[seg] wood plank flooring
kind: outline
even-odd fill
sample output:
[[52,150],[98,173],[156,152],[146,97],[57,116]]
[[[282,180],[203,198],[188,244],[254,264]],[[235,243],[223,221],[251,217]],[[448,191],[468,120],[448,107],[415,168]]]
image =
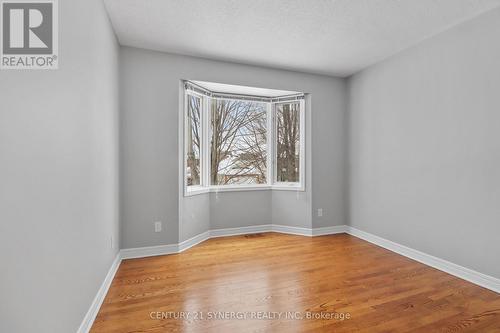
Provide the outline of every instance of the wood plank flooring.
[[[95,333],[154,332],[405,332],[500,332],[500,294],[493,292],[346,234],[316,237],[312,238],[274,233],[211,239],[180,254],[126,260],[122,262],[91,331]],[[324,318],[309,319],[313,314]]]

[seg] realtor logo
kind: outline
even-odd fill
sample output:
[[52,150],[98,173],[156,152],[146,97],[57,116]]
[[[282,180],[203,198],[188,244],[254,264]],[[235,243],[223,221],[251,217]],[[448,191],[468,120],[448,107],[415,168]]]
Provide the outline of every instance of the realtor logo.
[[9,0],[1,0],[1,12],[0,16],[2,21],[1,28],[1,55],[0,69],[58,69],[58,27],[57,0],[33,0],[29,1]]

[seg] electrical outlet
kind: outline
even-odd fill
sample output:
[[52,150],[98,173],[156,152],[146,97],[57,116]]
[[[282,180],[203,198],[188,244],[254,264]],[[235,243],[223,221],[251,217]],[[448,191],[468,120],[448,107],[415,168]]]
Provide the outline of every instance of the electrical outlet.
[[158,221],[154,223],[155,228],[155,232],[161,232],[162,230],[162,222],[160,221]]
[[323,215],[323,210],[324,209],[321,208],[317,209],[317,215],[318,217],[322,217]]

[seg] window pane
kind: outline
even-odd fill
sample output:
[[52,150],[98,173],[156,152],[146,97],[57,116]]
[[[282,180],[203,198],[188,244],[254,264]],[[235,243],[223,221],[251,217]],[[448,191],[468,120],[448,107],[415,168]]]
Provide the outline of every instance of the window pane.
[[295,103],[276,104],[276,123],[277,127],[276,140],[277,175],[276,182],[299,182],[300,152],[300,102],[293,102]]
[[200,185],[200,141],[201,131],[200,110],[201,98],[188,94],[187,99],[188,106],[187,115],[186,141],[187,145],[186,156],[186,164],[187,186]]
[[251,184],[266,184],[267,157],[266,150],[267,138],[266,103],[223,99],[213,99],[211,106],[211,185]]

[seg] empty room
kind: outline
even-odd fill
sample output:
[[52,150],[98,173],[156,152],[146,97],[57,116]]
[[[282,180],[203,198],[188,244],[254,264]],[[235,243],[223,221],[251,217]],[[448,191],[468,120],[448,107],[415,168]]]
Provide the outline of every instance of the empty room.
[[325,332],[500,332],[500,0],[0,0],[0,333]]

